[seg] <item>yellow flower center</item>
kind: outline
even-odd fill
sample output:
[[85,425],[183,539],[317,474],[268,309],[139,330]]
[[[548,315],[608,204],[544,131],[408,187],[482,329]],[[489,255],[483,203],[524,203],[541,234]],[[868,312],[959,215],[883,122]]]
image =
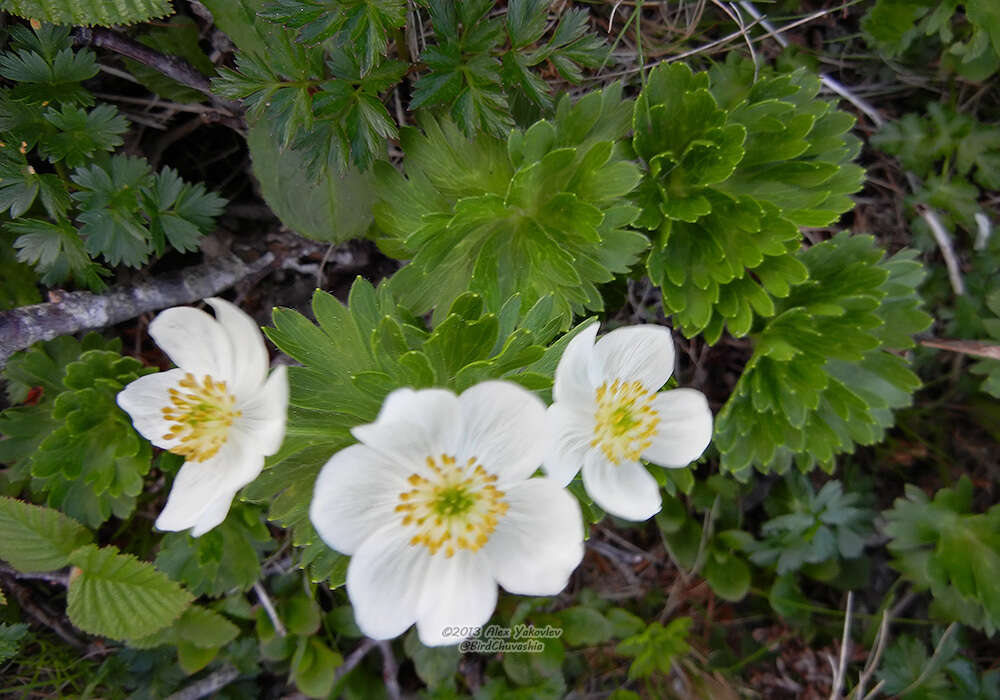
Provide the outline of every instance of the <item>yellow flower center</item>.
[[638,460],[642,452],[652,444],[652,437],[656,434],[658,422],[658,412],[652,408],[653,392],[646,391],[641,382],[623,382],[617,379],[609,385],[606,381],[597,389],[595,396],[597,407],[595,412],[594,437],[589,445],[599,447],[607,459],[616,466],[625,461],[633,462]]
[[497,476],[486,471],[473,456],[463,465],[459,465],[453,456],[442,454],[439,458],[427,457],[426,463],[430,471],[430,479],[415,473],[407,479],[412,489],[400,494],[396,512],[405,513],[401,525],[414,527],[417,531],[410,541],[410,546],[425,545],[433,556],[442,549],[446,557],[452,557],[457,549],[478,550],[488,541],[499,520],[508,510],[508,503],[502,499],[506,495],[495,487]]
[[228,391],[224,381],[217,382],[205,374],[201,383],[190,373],[186,373],[177,388],[169,388],[170,404],[162,409],[163,417],[172,424],[163,439],[168,440],[179,439],[180,443],[170,448],[171,452],[179,454],[194,462],[204,461],[215,455],[226,441],[231,426],[235,418],[240,416],[242,412],[233,410],[236,400]]

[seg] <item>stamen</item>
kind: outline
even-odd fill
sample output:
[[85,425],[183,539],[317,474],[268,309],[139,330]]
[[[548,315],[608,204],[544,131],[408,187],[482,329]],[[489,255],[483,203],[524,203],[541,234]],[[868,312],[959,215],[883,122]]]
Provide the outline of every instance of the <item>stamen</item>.
[[652,408],[653,392],[647,391],[639,381],[625,382],[616,379],[609,385],[606,381],[597,389],[595,395],[597,406],[595,413],[594,437],[590,443],[591,447],[599,447],[607,459],[616,466],[625,461],[633,462],[638,460],[643,451],[650,447],[658,425],[658,412]]
[[400,494],[395,511],[405,514],[401,522],[403,526],[415,526],[419,532],[410,539],[410,545],[427,547],[432,555],[442,550],[446,558],[453,557],[456,550],[476,551],[485,545],[501,517],[508,511],[508,503],[502,499],[506,495],[494,486],[497,476],[486,471],[474,457],[459,466],[454,456],[443,454],[437,457],[427,457],[425,462],[431,473],[430,479],[414,473],[406,481],[415,488]]
[[176,388],[169,389],[170,404],[161,410],[166,421],[173,423],[162,439],[181,441],[169,450],[195,462],[204,461],[214,456],[225,443],[228,437],[229,429],[235,418],[240,416],[242,412],[233,410],[236,398],[229,393],[224,381],[217,381],[205,374],[200,384],[192,373],[186,373]]

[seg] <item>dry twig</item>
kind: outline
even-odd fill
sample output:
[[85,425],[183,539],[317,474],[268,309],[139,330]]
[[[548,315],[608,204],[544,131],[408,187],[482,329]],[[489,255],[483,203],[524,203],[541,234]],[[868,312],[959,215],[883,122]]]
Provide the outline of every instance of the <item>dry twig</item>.
[[117,286],[100,295],[88,292],[50,293],[50,302],[0,312],[0,368],[5,364],[10,355],[37,342],[76,332],[107,327],[150,312],[173,306],[188,304],[215,295],[244,278],[265,271],[274,261],[273,254],[267,253],[250,265],[231,255],[169,275],[128,286]]

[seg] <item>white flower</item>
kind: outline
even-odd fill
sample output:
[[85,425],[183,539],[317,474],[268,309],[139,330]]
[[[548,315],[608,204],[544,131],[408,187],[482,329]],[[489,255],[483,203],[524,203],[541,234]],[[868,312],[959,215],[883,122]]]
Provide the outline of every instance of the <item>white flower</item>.
[[352,429],[359,443],[338,452],[325,464],[317,480],[309,517],[327,545],[352,557],[347,574],[347,589],[359,628],[372,639],[390,639],[415,624],[424,645],[457,644],[462,638],[448,635],[450,630],[481,626],[490,618],[497,601],[497,583],[516,595],[552,595],[562,590],[583,555],[582,518],[577,500],[549,478],[529,478],[540,464],[547,445],[545,406],[525,389],[506,381],[488,381],[467,389],[459,396],[445,389],[399,389],[388,396],[375,422]]
[[258,325],[246,314],[226,300],[213,298],[205,300],[215,309],[216,318],[192,307],[175,307],[161,312],[149,326],[149,334],[178,368],[138,378],[117,395],[117,404],[129,414],[137,431],[157,446],[186,457],[185,462],[177,475],[165,508],[154,523],[159,530],[178,531],[193,528],[191,535],[198,537],[224,521],[236,492],[257,477],[263,467],[264,457],[276,453],[284,437],[289,388],[285,368],[280,366],[268,377],[268,354]]
[[639,462],[639,458],[666,467],[683,467],[701,455],[711,440],[713,418],[704,395],[699,391],[681,388],[656,394],[673,372],[674,350],[669,329],[653,325],[623,327],[608,333],[595,343],[598,326],[594,323],[574,337],[567,346],[556,370],[553,392],[554,404],[547,410],[554,435],[543,464],[547,474],[566,486],[582,467],[585,490],[602,509],[616,516],[635,521],[648,519],[661,509],[658,483]]

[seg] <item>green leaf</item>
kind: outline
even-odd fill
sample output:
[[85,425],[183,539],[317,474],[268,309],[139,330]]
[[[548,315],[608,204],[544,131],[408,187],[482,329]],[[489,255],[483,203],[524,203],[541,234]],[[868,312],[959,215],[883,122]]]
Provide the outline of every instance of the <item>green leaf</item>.
[[113,547],[100,548],[89,545],[77,549],[70,557],[70,563],[80,570],[74,569],[69,586],[67,614],[74,625],[87,632],[116,639],[127,639],[147,636],[171,624],[190,604],[192,596],[149,564],[140,561],[131,555],[121,554]]
[[123,263],[132,267],[139,267],[145,262],[151,250],[150,235],[139,213],[141,188],[148,185],[149,174],[148,165],[144,159],[121,156],[113,156],[109,171],[98,165],[78,168],[70,177],[80,189],[71,195],[81,208],[77,218],[81,224],[80,233],[91,256],[101,255],[112,265]]
[[125,118],[119,114],[113,105],[102,104],[88,112],[71,105],[63,105],[60,110],[48,109],[44,115],[45,120],[56,130],[52,133],[44,135],[39,144],[39,153],[51,162],[63,161],[70,168],[79,167],[90,161],[96,151],[112,151],[123,143],[122,135],[128,130],[128,124]]
[[616,654],[635,658],[628,671],[629,679],[648,678],[657,672],[668,675],[672,672],[672,666],[676,659],[688,653],[690,648],[686,640],[693,620],[687,616],[673,619],[668,626],[664,627],[658,622],[652,622],[645,630],[622,641],[616,648]]
[[[954,489],[947,488],[939,490],[931,502],[920,489],[907,485],[905,498],[896,499],[892,510],[886,512],[885,533],[893,539],[887,546],[894,555],[893,565],[919,588],[929,588],[936,599],[940,598],[957,614],[960,621],[993,634],[1000,624],[1000,507],[995,506],[981,514],[969,514],[973,484],[964,476]],[[951,602],[964,604],[955,607]]]
[[6,561],[17,570],[26,573],[51,571],[67,566],[71,552],[92,540],[91,533],[78,523],[55,510],[29,504],[0,495],[0,558]]
[[736,336],[748,334],[756,317],[774,316],[776,298],[786,297],[792,287],[806,280],[806,268],[792,256],[800,244],[799,226],[824,226],[853,205],[847,195],[860,188],[863,170],[847,162],[858,153],[858,140],[847,133],[853,121],[828,103],[814,99],[820,82],[802,71],[786,74],[766,72],[760,76],[734,56],[708,73],[694,73],[683,64],[663,64],[652,71],[634,106],[632,150],[644,161],[646,173],[633,198],[642,209],[636,224],[654,233],[654,243],[646,262],[650,278],[661,288],[665,309],[688,338],[702,333],[710,344],[717,341],[725,327]]
[[[33,493],[46,496],[47,504],[96,528],[113,514],[121,518],[129,516],[142,487],[142,476],[150,469],[151,451],[150,444],[135,432],[128,417],[115,403],[115,396],[125,385],[149,371],[133,358],[120,356],[117,352],[95,349],[82,352],[76,360],[70,357],[88,347],[100,347],[104,344],[91,338],[81,346],[71,342],[46,344],[42,353],[30,351],[27,363],[14,365],[28,371],[18,377],[19,382],[33,382],[43,377],[44,406],[12,408],[1,414],[0,422],[9,438],[0,443],[0,459],[14,462],[19,473],[35,477],[30,484]],[[59,387],[54,384],[56,374],[64,368]]]
[[470,289],[482,295],[489,309],[496,311],[510,297],[520,292],[526,305],[552,293],[556,314],[567,323],[570,315],[602,308],[603,300],[596,286],[628,270],[648,244],[644,236],[626,229],[638,212],[620,201],[638,182],[638,170],[613,150],[612,142],[627,130],[628,103],[621,100],[620,85],[590,94],[575,105],[563,98],[552,122],[540,121],[525,132],[513,131],[506,145],[483,134],[467,139],[453,123],[425,120],[422,131],[407,129],[400,135],[406,155],[407,178],[388,167],[376,167],[376,222],[391,238],[392,254],[412,259],[393,279],[392,289],[417,314],[435,308],[434,321],[441,322],[452,301]]
[[264,126],[256,125],[250,129],[247,139],[255,174],[260,182],[262,194],[269,206],[285,225],[297,233],[318,240],[336,243],[365,236],[372,222],[373,178],[371,171],[363,173],[352,167],[342,174],[326,169],[315,180],[308,171],[302,154],[293,149],[282,149]]
[[29,628],[27,624],[23,623],[10,625],[6,623],[0,623],[0,664],[12,658],[18,653],[21,641],[27,636]]
[[403,646],[407,656],[413,661],[416,673],[423,682],[432,690],[452,679],[457,672],[461,656],[457,646],[426,647],[420,641],[415,628],[409,631],[404,639]]
[[94,0],[6,0],[4,4],[5,10],[26,19],[46,21],[57,24],[90,26],[95,25],[107,26],[124,25],[142,22],[172,14],[173,10],[169,0],[130,0],[124,3],[107,3]]
[[714,593],[723,599],[728,601],[737,602],[743,599],[749,590],[751,582],[751,574],[749,566],[742,558],[732,555],[720,555],[712,554],[706,561],[703,573]]
[[291,665],[291,677],[300,692],[312,698],[325,698],[330,694],[335,680],[336,670],[343,662],[342,656],[328,647],[316,636],[300,638]]
[[578,605],[559,611],[558,615],[562,623],[564,637],[567,643],[574,646],[593,646],[607,642],[614,635],[614,629],[611,622],[604,617],[601,613],[593,608]]
[[225,521],[219,526],[197,538],[191,537],[189,533],[169,533],[162,539],[156,559],[156,566],[172,578],[185,584],[194,595],[220,595],[233,589],[248,590],[260,577],[260,554],[270,543],[270,535],[257,510],[239,503],[234,503]]
[[755,466],[763,470],[785,471],[794,461],[803,471],[818,463],[830,471],[836,454],[853,450],[855,444],[875,444],[893,423],[893,410],[909,405],[920,381],[901,358],[885,351],[891,348],[912,345],[912,335],[927,327],[931,318],[918,309],[920,302],[915,289],[923,277],[908,251],[883,261],[872,237],[841,234],[798,255],[810,278],[792,288],[777,308],[778,314],[761,329],[753,355],[728,402],[716,420],[714,441],[721,453],[723,470],[741,472]]

